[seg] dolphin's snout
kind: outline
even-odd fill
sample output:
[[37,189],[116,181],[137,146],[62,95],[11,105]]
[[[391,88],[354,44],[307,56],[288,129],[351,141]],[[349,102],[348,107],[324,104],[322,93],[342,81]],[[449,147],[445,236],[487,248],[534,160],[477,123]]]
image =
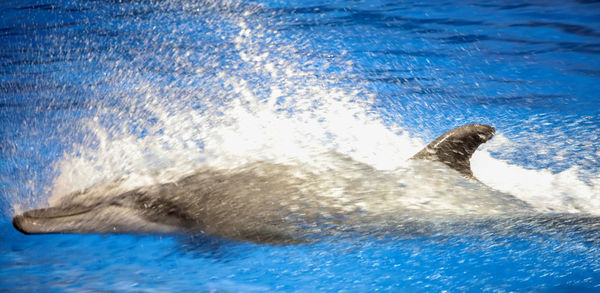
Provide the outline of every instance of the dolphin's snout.
[[16,230],[26,235],[30,235],[31,233],[28,232],[25,228],[25,222],[28,220],[22,215],[18,215],[14,217],[13,218],[12,223]]
[[58,207],[44,208],[27,211],[21,214],[14,216],[12,221],[14,228],[26,235],[45,233],[59,233],[72,226],[73,222],[73,218],[84,214],[91,209],[79,206],[75,206],[66,208]]

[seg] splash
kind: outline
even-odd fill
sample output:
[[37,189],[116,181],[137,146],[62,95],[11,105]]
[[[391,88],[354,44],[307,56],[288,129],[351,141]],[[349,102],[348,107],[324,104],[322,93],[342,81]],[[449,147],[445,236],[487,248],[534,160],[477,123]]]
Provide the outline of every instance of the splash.
[[[209,76],[203,69],[196,75],[165,85],[149,80],[147,76],[117,69],[108,79],[115,89],[111,96],[122,97],[119,107],[110,107],[100,110],[95,117],[81,122],[86,127],[85,142],[73,146],[73,150],[58,165],[59,175],[54,183],[53,198],[102,182],[127,177],[130,187],[173,180],[203,166],[227,169],[258,161],[320,165],[314,160],[315,154],[334,151],[348,155],[356,160],[384,169],[392,169],[405,164],[405,160],[422,146],[420,140],[412,138],[399,126],[386,126],[378,115],[372,109],[374,95],[356,86],[341,84],[344,80],[323,73],[331,64],[327,62],[308,60],[300,53],[308,45],[297,42],[291,44],[273,43],[282,38],[277,31],[269,30],[260,22],[247,23],[250,16],[258,12],[250,10],[228,16],[227,24],[217,23],[216,27],[236,27],[233,31],[222,32],[218,37],[231,47],[233,51],[224,52],[219,48],[206,52],[204,60],[211,60],[214,54],[227,55],[226,64],[212,64],[203,66],[215,69]],[[182,62],[189,53],[183,53],[175,62]],[[208,87],[180,86],[182,84],[200,84]],[[351,67],[351,62],[333,60]],[[127,87],[118,83],[127,79]]]
[[499,190],[513,195],[527,202],[542,212],[573,213],[582,213],[600,214],[600,176],[590,176],[589,183],[582,178],[583,174],[579,168],[575,166],[558,173],[553,173],[548,170],[533,170],[516,165],[512,165],[504,161],[493,158],[489,153],[489,149],[510,149],[511,141],[502,135],[498,135],[488,146],[484,146],[481,151],[475,153],[471,161],[473,173],[485,184]]
[[[349,56],[342,55],[329,58],[310,58],[310,43],[282,35],[266,17],[260,7],[243,7],[229,3],[227,7],[221,7],[220,18],[209,21],[205,33],[215,42],[199,51],[174,51],[169,49],[179,44],[163,45],[155,54],[165,62],[173,62],[180,68],[190,68],[186,75],[177,77],[176,81],[150,76],[143,72],[146,55],[140,54],[132,67],[116,68],[105,80],[113,89],[108,95],[118,100],[118,106],[100,107],[94,118],[80,120],[86,138],[74,146],[56,166],[59,176],[55,179],[50,203],[57,202],[63,195],[103,182],[109,182],[120,178],[123,189],[173,181],[200,168],[232,169],[257,161],[303,166],[325,172],[340,171],[332,160],[323,160],[321,154],[334,151],[379,170],[392,170],[408,166],[406,160],[425,145],[417,133],[411,133],[397,124],[384,121],[373,105],[377,94],[366,89],[366,85],[349,82],[353,66]],[[473,164],[474,175],[493,188],[514,195],[542,211],[600,213],[600,181],[596,178],[587,183],[580,179],[576,167],[557,174],[542,170],[530,170],[495,159],[485,150],[474,155]],[[509,147],[511,142],[501,135],[494,146]],[[179,31],[173,27],[163,38],[172,37]],[[213,6],[193,9],[218,9]]]

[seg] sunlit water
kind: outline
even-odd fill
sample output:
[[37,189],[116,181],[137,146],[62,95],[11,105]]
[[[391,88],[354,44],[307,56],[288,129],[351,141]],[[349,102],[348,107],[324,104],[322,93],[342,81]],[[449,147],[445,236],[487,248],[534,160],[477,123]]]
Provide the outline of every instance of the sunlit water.
[[[5,1],[0,4],[0,190],[1,194],[0,291],[53,291],[316,291],[569,291],[600,290],[600,235],[597,221],[527,222],[474,223],[465,227],[445,226],[430,233],[350,233],[325,237],[317,243],[282,246],[242,243],[205,236],[59,235],[25,236],[15,231],[9,221],[15,213],[55,203],[71,192],[120,178],[124,189],[173,181],[203,168],[238,170],[258,161],[308,170],[327,186],[318,188],[320,195],[335,196],[339,181],[360,182],[373,197],[399,187],[394,174],[408,170],[400,189],[427,195],[430,185],[437,191],[426,201],[366,201],[374,211],[405,207],[449,211],[444,202],[457,202],[449,216],[473,211],[472,205],[503,204],[493,194],[509,195],[541,214],[600,216],[600,5],[584,1],[560,3],[449,2],[401,3],[372,1],[323,4],[316,1],[281,2],[107,1],[71,2]],[[415,172],[407,160],[429,141],[449,129],[473,122],[495,125],[498,134],[472,157],[474,175],[495,191],[465,182],[467,189],[434,172]],[[479,209],[482,214],[494,214],[493,209]]]

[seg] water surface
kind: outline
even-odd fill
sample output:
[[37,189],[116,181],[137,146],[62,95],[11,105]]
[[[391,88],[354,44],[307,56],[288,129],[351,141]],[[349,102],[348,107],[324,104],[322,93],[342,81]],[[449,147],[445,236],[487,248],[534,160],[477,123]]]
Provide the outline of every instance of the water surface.
[[447,129],[474,122],[493,124],[498,135],[473,157],[473,173],[485,184],[527,202],[540,212],[600,215],[600,5],[591,1],[471,1],[394,2],[390,1],[338,1],[326,4],[316,1],[170,1],[3,1],[0,5],[0,215],[0,289],[8,291],[341,291],[595,291],[600,283],[598,229],[578,231],[578,226],[546,227],[540,224],[523,233],[501,234],[473,226],[468,233],[433,235],[351,235],[310,244],[275,246],[235,242],[206,236],[58,235],[25,236],[14,230],[9,220],[16,212],[44,206],[66,193],[125,176],[132,187],[174,179],[199,167],[234,168],[254,161],[317,163],[314,156],[332,150],[382,171],[403,167],[410,156]]

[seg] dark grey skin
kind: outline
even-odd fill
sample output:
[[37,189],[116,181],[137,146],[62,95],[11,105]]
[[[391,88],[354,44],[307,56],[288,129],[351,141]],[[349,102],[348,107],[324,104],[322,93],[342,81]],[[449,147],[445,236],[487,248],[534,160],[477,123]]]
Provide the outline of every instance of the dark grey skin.
[[459,172],[470,179],[476,179],[473,175],[470,164],[470,158],[479,146],[492,138],[495,133],[495,129],[489,125],[479,124],[471,124],[462,126],[449,131],[440,136],[411,158],[414,159],[434,161],[438,161]]
[[[116,188],[119,182],[96,186],[64,196],[55,206],[28,211],[14,217],[13,224],[16,229],[25,234],[62,233],[113,233],[160,234],[164,233],[205,234],[242,241],[285,244],[319,240],[324,235],[352,232],[367,233],[378,230],[399,231],[403,233],[429,233],[436,227],[447,230],[449,226],[464,227],[444,212],[440,213],[444,228],[430,221],[434,217],[429,203],[412,203],[421,196],[419,189],[412,195],[403,194],[395,175],[380,172],[368,166],[338,155],[340,163],[347,164],[352,171],[328,181],[321,174],[306,172],[287,165],[258,162],[233,170],[202,169],[175,182],[148,186],[123,192]],[[470,124],[448,131],[415,155],[411,159],[440,162],[471,180],[464,180],[465,189],[481,186],[472,175],[469,160],[479,145],[489,140],[494,134],[494,127],[481,124]],[[531,210],[527,204],[509,195],[499,193],[484,198],[474,204],[476,210],[486,205],[492,210],[509,210],[508,215],[517,212],[527,215]],[[453,198],[447,203],[463,207],[463,203],[457,200],[467,193],[444,190],[436,198]],[[409,200],[406,206],[393,201],[402,195]],[[466,205],[479,198],[476,193],[464,201]],[[331,196],[332,192],[341,196]]]

